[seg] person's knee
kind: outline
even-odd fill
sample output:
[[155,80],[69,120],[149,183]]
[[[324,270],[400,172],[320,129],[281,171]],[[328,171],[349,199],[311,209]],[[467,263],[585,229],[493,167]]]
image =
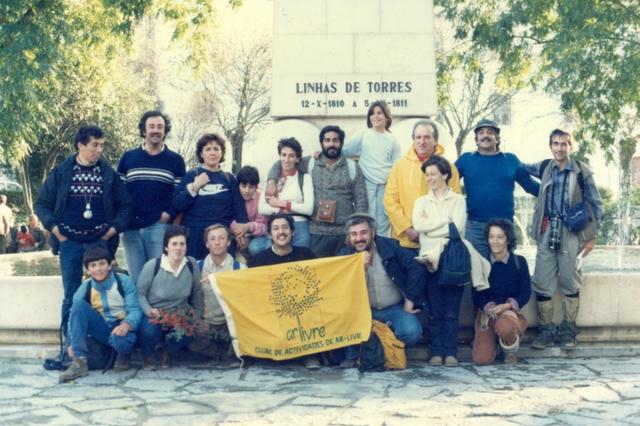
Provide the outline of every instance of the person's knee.
[[412,346],[417,344],[421,339],[423,330],[421,325],[417,318],[413,318],[412,320],[408,320],[404,321],[398,324],[398,328],[396,330],[396,337],[400,340],[404,342],[406,346]]
[[70,309],[70,315],[74,315],[83,314],[89,309],[91,309],[91,307],[87,301],[80,299],[76,299],[76,300],[72,302]]
[[495,361],[496,353],[495,348],[494,350],[478,351],[479,352],[474,351],[472,354],[472,358],[475,365],[482,366],[491,364]]
[[517,316],[513,315],[507,315],[507,313],[504,313],[496,320],[495,325],[495,331],[498,336],[504,341],[508,343],[510,341],[515,341],[515,334],[517,334],[518,325],[517,320]]

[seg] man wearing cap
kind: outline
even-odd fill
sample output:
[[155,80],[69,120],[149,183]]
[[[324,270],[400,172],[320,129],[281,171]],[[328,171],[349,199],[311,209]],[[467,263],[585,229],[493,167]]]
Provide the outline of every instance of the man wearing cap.
[[500,129],[496,122],[485,118],[480,120],[474,127],[475,139],[477,151],[461,155],[455,163],[464,182],[467,199],[468,220],[466,225],[465,236],[482,255],[488,258],[490,249],[484,236],[484,228],[487,221],[494,218],[506,219],[513,222],[514,212],[514,197],[515,181],[527,192],[532,195],[538,196],[539,184],[533,180],[515,154],[500,152]]
[[[400,246],[414,250],[418,249],[418,232],[412,227],[412,219],[413,207],[416,199],[428,193],[429,187],[421,169],[422,163],[435,154],[442,156],[445,148],[438,144],[438,131],[436,123],[431,120],[420,120],[415,123],[412,133],[413,144],[402,159],[398,160],[392,167],[387,183],[384,195],[384,206],[391,224],[391,237],[399,241]],[[448,182],[448,186],[457,193],[461,192],[459,175],[455,166],[451,165],[452,175]]]
[[[422,335],[422,326],[415,314],[420,310],[416,308],[423,305],[426,282],[426,268],[415,261],[413,251],[400,247],[397,241],[390,238],[377,236],[375,230],[375,221],[373,217],[365,213],[355,213],[347,218],[346,224],[347,240],[348,245],[339,251],[338,255],[347,255],[359,252],[364,252],[367,290],[373,319],[390,324],[396,336],[408,346],[417,344],[420,340]],[[357,354],[351,354],[352,361]],[[348,350],[347,357],[348,361],[350,355]]]

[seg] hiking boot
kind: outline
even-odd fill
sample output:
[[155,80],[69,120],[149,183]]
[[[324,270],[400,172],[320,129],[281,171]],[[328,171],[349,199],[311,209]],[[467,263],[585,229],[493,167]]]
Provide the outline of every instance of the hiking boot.
[[230,368],[238,368],[242,366],[242,363],[240,359],[236,356],[234,350],[233,352],[233,348],[229,347],[227,351],[221,354],[221,358],[220,361]]
[[60,374],[59,379],[59,383],[64,383],[82,377],[87,376],[89,373],[86,357],[77,357],[79,358],[74,358],[72,362],[66,370]]
[[128,354],[122,354],[118,353],[116,360],[113,367],[114,371],[118,372],[127,371],[130,367],[130,355]]
[[546,300],[542,301],[538,300],[537,303],[538,314],[539,320],[538,333],[531,345],[532,348],[537,349],[544,349],[549,346],[553,345],[556,333],[556,327],[553,321],[553,316],[554,308],[552,300]]
[[162,349],[160,353],[160,369],[167,369],[171,368],[172,362],[172,358],[170,353],[165,349]]
[[574,350],[577,344],[576,340],[577,332],[578,331],[575,322],[563,321],[560,325],[558,329],[557,338],[558,345],[563,349],[568,350]]
[[356,362],[356,360],[350,359],[345,359],[341,361],[338,367],[338,368],[343,369],[357,368]]
[[443,364],[443,357],[439,356],[434,356],[430,358],[429,362],[430,366],[442,366]]
[[544,349],[549,346],[553,346],[555,340],[556,334],[556,326],[553,324],[548,324],[544,325],[538,325],[538,333],[530,346],[534,349]]
[[316,370],[321,368],[320,359],[316,356],[310,356],[304,359],[304,367],[307,369],[312,370]]
[[153,371],[155,371],[157,368],[155,357],[153,354],[143,358],[143,369]]
[[504,363],[508,364],[512,364],[512,365],[517,363],[517,352],[519,348],[520,340],[520,336],[516,334],[516,338],[515,342],[510,345],[506,344],[501,338],[498,339],[499,345],[504,356]]
[[446,356],[444,363],[445,366],[448,367],[454,367],[458,366],[459,363],[456,357],[454,356]]

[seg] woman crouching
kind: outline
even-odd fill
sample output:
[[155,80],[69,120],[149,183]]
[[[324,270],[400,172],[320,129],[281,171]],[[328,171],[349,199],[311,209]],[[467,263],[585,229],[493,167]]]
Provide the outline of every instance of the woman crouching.
[[486,290],[473,292],[474,305],[477,310],[475,321],[475,334],[472,355],[474,363],[478,365],[484,365],[491,364],[497,356],[496,339],[504,355],[506,363],[515,364],[521,337],[527,328],[527,321],[519,311],[529,300],[531,293],[530,277],[527,262],[524,257],[513,254],[516,246],[514,227],[510,221],[498,219],[488,221],[485,227],[485,236],[490,248],[491,271],[489,277],[490,288]]
[[139,276],[137,285],[139,302],[144,314],[140,327],[140,339],[145,368],[156,369],[155,354],[159,351],[162,369],[170,367],[172,355],[188,345],[194,338],[176,332],[176,327],[162,321],[176,313],[192,312],[194,322],[199,322],[203,314],[203,295],[200,280],[200,272],[195,260],[186,256],[187,248],[187,229],[180,226],[170,226],[165,233],[162,256],[157,259],[151,259],[145,264]]

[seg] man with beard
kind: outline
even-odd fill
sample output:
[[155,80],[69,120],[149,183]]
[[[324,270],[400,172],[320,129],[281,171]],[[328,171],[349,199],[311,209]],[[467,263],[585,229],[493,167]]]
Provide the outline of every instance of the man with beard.
[[140,135],[144,140],[140,146],[124,153],[118,165],[118,173],[125,184],[134,204],[135,213],[124,234],[123,241],[129,274],[135,283],[144,265],[148,260],[161,256],[163,251],[163,240],[166,228],[176,214],[171,202],[174,189],[185,174],[185,162],[181,156],[168,148],[164,140],[171,130],[171,123],[168,117],[160,111],[146,111],[138,124]]
[[[366,189],[362,173],[358,165],[352,160],[342,155],[342,148],[344,143],[345,133],[339,126],[330,125],[323,128],[319,135],[322,152],[317,160],[312,157],[306,157],[299,163],[305,172],[311,173],[316,203],[310,223],[310,230],[311,238],[310,247],[318,257],[334,256],[343,245],[344,239],[344,225],[347,217],[354,213],[368,211],[368,206]],[[275,181],[280,174],[280,166],[279,162],[271,170],[268,179]]]
[[467,200],[468,219],[466,224],[465,237],[484,258],[489,258],[489,249],[484,230],[487,221],[491,219],[505,219],[513,222],[514,212],[514,190],[516,181],[526,192],[537,197],[540,185],[533,180],[518,158],[513,153],[505,153],[500,150],[500,129],[495,121],[487,119],[481,119],[474,128],[477,151],[472,153],[466,152],[457,159],[455,164],[464,183]]
[[[367,291],[373,319],[390,324],[397,338],[409,346],[417,344],[422,337],[422,325],[415,314],[419,312],[418,307],[423,305],[427,278],[427,269],[415,261],[413,252],[400,246],[396,240],[376,235],[374,218],[365,213],[355,213],[346,219],[347,246],[339,251],[339,255],[348,255],[359,252],[365,252],[365,267]],[[346,352],[346,360],[341,363],[342,368],[354,367],[357,352],[352,345]]]

